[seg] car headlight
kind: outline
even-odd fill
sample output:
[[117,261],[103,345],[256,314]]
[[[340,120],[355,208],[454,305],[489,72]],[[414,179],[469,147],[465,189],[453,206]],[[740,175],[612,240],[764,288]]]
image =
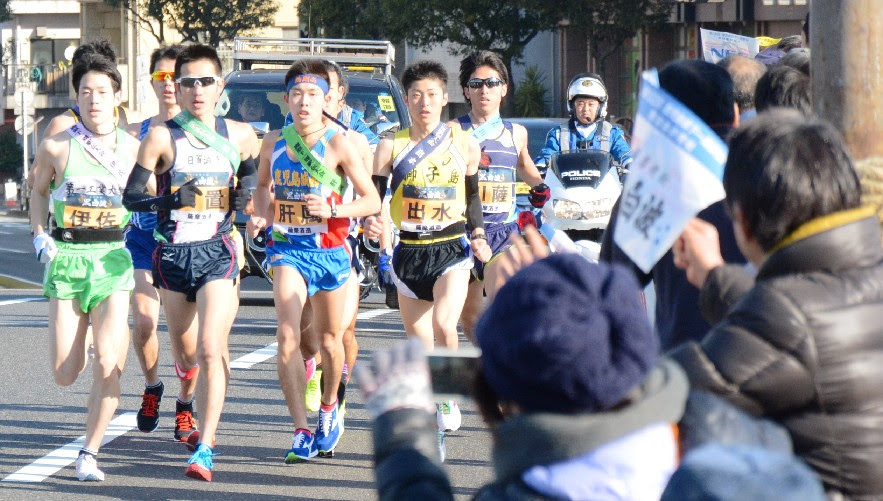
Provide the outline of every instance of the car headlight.
[[581,219],[583,216],[583,211],[581,205],[573,201],[558,199],[553,199],[553,209],[555,217],[566,219]]

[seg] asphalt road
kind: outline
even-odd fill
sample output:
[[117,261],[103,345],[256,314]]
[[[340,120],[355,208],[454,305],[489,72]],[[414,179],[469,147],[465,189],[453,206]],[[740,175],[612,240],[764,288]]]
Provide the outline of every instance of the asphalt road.
[[[135,355],[130,352],[123,378],[123,395],[112,429],[118,436],[102,447],[98,460],[108,479],[101,483],[82,483],[75,480],[72,459],[79,447],[72,443],[84,435],[85,401],[92,380],[89,368],[72,387],[60,388],[53,383],[48,358],[47,302],[39,290],[9,289],[0,291],[0,429],[0,499],[114,498],[121,499],[269,499],[281,498],[340,499],[375,499],[370,423],[355,382],[348,390],[346,431],[333,459],[317,458],[306,464],[288,466],[281,459],[290,446],[292,428],[277,380],[274,351],[275,318],[266,284],[254,278],[242,282],[248,299],[240,309],[229,343],[234,368],[219,432],[213,483],[198,482],[183,476],[189,454],[183,446],[173,441],[175,381],[163,318],[160,327],[160,374],[166,385],[159,430],[146,435],[133,428],[144,382]],[[448,470],[458,498],[466,499],[492,477],[489,435],[471,403],[462,403],[464,426],[448,438]],[[0,286],[40,283],[43,268],[35,261],[25,218],[0,217]],[[364,362],[373,350],[389,347],[405,338],[398,311],[386,309],[379,294],[373,294],[361,306],[357,334]]]

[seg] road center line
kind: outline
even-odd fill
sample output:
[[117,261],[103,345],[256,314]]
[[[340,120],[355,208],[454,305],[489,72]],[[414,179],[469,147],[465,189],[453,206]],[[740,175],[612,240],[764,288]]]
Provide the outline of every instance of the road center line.
[[[80,450],[83,446],[85,441],[85,434],[77,439],[53,451],[39,459],[2,479],[0,482],[22,482],[29,483],[40,482],[76,461]],[[136,426],[136,412],[127,412],[117,417],[110,422],[101,445],[105,445],[116,438],[124,434]]]
[[[40,482],[76,461],[78,455],[85,442],[85,435],[53,451],[30,464],[3,478],[0,482],[18,482],[29,483]],[[113,419],[110,423],[101,444],[103,446],[137,426],[135,412],[126,412]],[[276,355],[277,351],[277,343],[273,343],[239,358],[231,363],[231,369],[247,369]],[[390,309],[375,309],[357,314],[357,320],[365,320],[377,317],[395,311]],[[42,300],[42,298],[27,298],[19,300],[0,301],[0,306],[24,302]]]

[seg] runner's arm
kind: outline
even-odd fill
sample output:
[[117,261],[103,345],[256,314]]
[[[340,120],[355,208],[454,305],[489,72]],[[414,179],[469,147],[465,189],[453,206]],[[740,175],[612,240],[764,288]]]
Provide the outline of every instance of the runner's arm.
[[543,183],[543,179],[530,155],[527,147],[528,141],[528,134],[526,128],[519,124],[513,124],[513,134],[518,156],[516,167],[520,178],[530,186],[533,187]]
[[55,149],[56,143],[49,138],[40,144],[35,157],[33,181],[30,204],[30,220],[34,236],[46,232],[45,226],[49,212],[49,190],[50,184],[55,174],[53,163],[54,156],[51,150]]
[[378,213],[381,207],[380,198],[373,188],[371,179],[363,163],[362,157],[349,140],[338,135],[331,140],[330,145],[338,152],[339,164],[343,169],[346,176],[351,182],[356,193],[359,197],[353,201],[337,207],[337,217],[345,218],[352,217],[361,217]]
[[465,175],[465,190],[467,207],[466,211],[467,223],[473,229],[471,234],[475,235],[484,234],[484,227],[483,216],[480,197],[478,187],[478,170],[481,154],[480,146],[476,139],[470,136],[468,144],[467,167]]
[[160,145],[169,145],[170,134],[167,128],[158,126],[151,129],[142,141],[138,151],[136,164],[130,174],[124,191],[123,200],[124,206],[131,211],[148,212],[178,208],[192,204],[191,194],[200,193],[198,189],[192,185],[195,179],[183,186],[174,194],[163,196],[151,196],[148,191],[148,185],[157,167],[161,163],[164,147]]
[[[265,227],[272,222],[272,216],[270,212],[272,199],[270,189],[272,182],[270,164],[273,152],[274,146],[279,136],[279,131],[271,131],[264,136],[260,151],[257,178],[257,186],[253,194],[253,200],[254,212],[251,218],[251,223],[259,230]],[[256,236],[257,232],[253,232],[252,236]]]

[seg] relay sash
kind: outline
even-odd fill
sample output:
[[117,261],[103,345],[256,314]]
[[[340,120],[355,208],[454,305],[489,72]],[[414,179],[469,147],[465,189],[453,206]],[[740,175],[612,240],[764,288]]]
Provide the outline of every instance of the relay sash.
[[339,195],[343,196],[347,188],[346,178],[338,174],[325,166],[324,163],[317,159],[303,141],[301,137],[295,130],[293,124],[282,128],[281,133],[287,144],[293,151],[298,160],[311,176],[317,180],[322,184],[330,188]]
[[202,121],[197,119],[186,110],[177,115],[172,119],[186,131],[191,133],[198,139],[210,147],[219,152],[230,161],[234,172],[236,172],[241,161],[240,154],[231,142],[210,128]]
[[77,122],[66,130],[74,140],[75,140],[105,168],[116,180],[120,186],[126,186],[131,168],[131,166],[123,165],[115,155],[109,150],[107,146],[98,140],[81,122]]
[[472,136],[480,143],[486,139],[490,133],[499,130],[501,126],[502,128],[503,122],[499,114],[498,114],[493,117],[472,130]]
[[395,193],[398,188],[407,175],[414,170],[419,162],[423,159],[432,155],[444,141],[450,131],[449,127],[445,123],[440,123],[428,136],[424,138],[409,151],[402,152],[399,157],[394,160],[391,187],[391,193]]

